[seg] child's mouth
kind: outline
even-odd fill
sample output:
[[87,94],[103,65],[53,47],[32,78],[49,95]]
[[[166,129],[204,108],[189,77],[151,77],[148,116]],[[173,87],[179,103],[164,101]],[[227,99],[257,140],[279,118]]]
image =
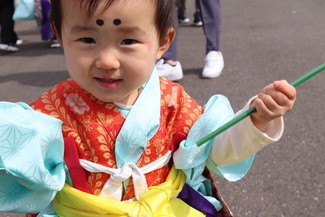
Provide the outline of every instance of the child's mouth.
[[113,79],[99,78],[95,78],[102,87],[109,88],[114,88],[118,86],[118,84],[123,80],[121,79]]

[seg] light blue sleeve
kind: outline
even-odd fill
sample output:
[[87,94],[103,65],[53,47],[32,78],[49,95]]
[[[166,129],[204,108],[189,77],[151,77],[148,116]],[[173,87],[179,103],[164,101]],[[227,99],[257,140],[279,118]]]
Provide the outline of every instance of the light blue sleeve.
[[[196,190],[206,196],[210,196],[209,193],[211,187],[206,183],[206,178],[202,176],[205,166],[208,166],[211,171],[225,178],[230,181],[235,181],[241,179],[248,171],[253,161],[254,156],[252,156],[246,160],[232,165],[220,167],[216,165],[208,158],[215,139],[213,139],[200,146],[196,146],[196,142],[211,133],[234,117],[234,112],[227,98],[221,95],[214,95],[208,102],[205,107],[205,111],[195,123],[190,130],[186,140],[182,141],[178,150],[173,154],[173,160],[177,169],[182,169],[187,177],[187,183]],[[218,201],[211,201],[217,209],[220,209],[220,205]],[[211,199],[210,197],[206,199]]]
[[25,103],[18,103],[0,102],[0,212],[19,212],[23,213],[30,212],[30,213],[39,212],[44,209],[49,205],[56,194],[56,192],[62,189],[66,178],[65,173],[65,165],[63,159],[64,144],[62,134],[62,122],[59,120],[44,114],[35,111]]
[[189,180],[187,181],[195,181],[202,173],[206,165],[215,173],[225,178],[230,181],[235,181],[241,179],[246,174],[250,167],[254,158],[254,155],[241,162],[232,165],[219,167],[209,160],[209,156],[214,140],[213,139],[200,146],[195,144],[198,140],[204,137],[218,128],[230,120],[234,117],[234,113],[230,104],[227,98],[221,95],[216,95],[209,100],[205,107],[205,111],[192,127],[186,140],[181,143],[179,149],[174,154],[173,158],[176,168],[184,170]]

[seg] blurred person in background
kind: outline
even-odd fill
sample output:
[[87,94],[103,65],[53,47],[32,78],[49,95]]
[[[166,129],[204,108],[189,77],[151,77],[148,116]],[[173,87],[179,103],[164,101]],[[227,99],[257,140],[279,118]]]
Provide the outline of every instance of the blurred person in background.
[[52,48],[56,48],[60,47],[60,45],[51,27],[51,22],[50,18],[51,6],[50,0],[36,0],[35,3],[35,14],[37,22],[40,28],[41,36],[41,37],[43,41],[49,41],[51,42],[50,47]]
[[10,52],[14,52],[19,50],[18,46],[17,48],[17,44],[21,43],[21,40],[18,40],[17,34],[15,33],[14,28],[14,23],[13,16],[15,8],[14,0],[0,0],[0,22],[1,30],[0,28],[1,33],[1,37],[0,50],[2,50]]
[[200,27],[204,25],[203,24],[200,11],[199,6],[199,0],[195,0],[195,11],[193,15],[194,19],[193,18],[192,26]]
[[177,12],[178,16],[178,22],[181,23],[186,24],[190,22],[190,20],[187,15],[186,12],[186,0],[177,0],[176,3],[178,10]]
[[[220,39],[221,21],[220,0],[197,0],[197,4],[195,16],[202,19],[203,28],[206,39],[206,55],[204,59],[205,64],[203,68],[202,75],[203,78],[215,78],[221,75],[224,65],[224,61],[223,56],[220,50]],[[183,79],[183,72],[182,67],[180,63],[177,59],[177,37],[168,50],[159,61],[157,61],[156,65],[159,75],[166,78],[175,81]],[[178,23],[174,21],[174,27],[177,31]],[[200,20],[193,20],[198,23]],[[175,14],[177,14],[177,10],[175,8]],[[200,13],[200,17],[198,17],[198,12]]]

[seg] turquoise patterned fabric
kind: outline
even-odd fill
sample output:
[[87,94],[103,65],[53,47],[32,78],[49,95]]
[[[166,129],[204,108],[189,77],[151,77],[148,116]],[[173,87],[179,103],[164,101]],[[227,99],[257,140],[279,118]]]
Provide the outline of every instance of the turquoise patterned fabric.
[[130,162],[135,163],[138,161],[146,147],[149,140],[154,136],[157,131],[159,127],[160,121],[160,90],[159,77],[156,70],[155,68],[150,78],[146,84],[137,100],[130,111],[128,112],[127,117],[117,137],[115,145],[115,154],[118,167],[120,168],[126,163]]
[[61,121],[47,115],[35,111],[25,103],[18,103],[0,102],[0,211],[13,212],[38,212],[46,208],[55,196],[56,192],[62,189],[66,178],[65,165],[63,159],[63,141],[61,125]]
[[214,139],[211,140],[200,146],[196,146],[196,142],[221,126],[234,117],[234,112],[227,98],[222,95],[216,95],[211,97],[205,107],[205,111],[204,112],[191,128],[186,140],[181,143],[179,149],[174,154],[173,158],[176,169],[182,169],[185,173],[187,177],[186,183],[188,184],[203,195],[214,205],[217,210],[221,210],[222,205],[219,201],[212,197],[212,192],[211,185],[207,179],[202,174],[206,165],[211,171],[225,178],[229,181],[236,181],[242,178],[247,173],[251,166],[254,158],[254,155],[243,161],[232,165],[219,167],[212,162],[209,158],[209,154],[213,145]]
[[[61,121],[44,114],[35,111],[26,104],[22,103],[16,103],[0,102],[0,211],[13,212],[38,212],[45,210],[40,216],[56,216],[50,204],[55,195],[63,186],[66,179],[66,172],[63,154],[64,147],[61,129]],[[235,115],[226,97],[217,95],[210,99],[206,106],[205,111],[191,129],[186,140],[182,142],[178,151],[174,155],[174,161],[177,168],[183,170],[187,176],[187,183],[206,197],[218,210],[222,207],[221,203],[212,197],[211,182],[201,175],[206,164],[215,172],[229,180],[238,179],[245,175],[251,165],[253,157],[247,161],[224,167],[219,167],[210,162],[208,158],[213,142],[211,141],[199,147],[194,143],[219,127]],[[117,161],[120,166],[127,162],[136,162],[146,146],[147,141],[154,135],[158,128],[159,120],[160,92],[158,75],[154,72],[142,92],[138,100],[130,111],[116,142]],[[149,99],[151,107],[146,106]],[[148,122],[138,121],[139,118]]]

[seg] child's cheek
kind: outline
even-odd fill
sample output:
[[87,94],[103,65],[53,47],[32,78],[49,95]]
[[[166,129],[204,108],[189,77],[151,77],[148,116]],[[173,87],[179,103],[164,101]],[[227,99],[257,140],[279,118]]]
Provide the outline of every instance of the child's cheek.
[[66,42],[67,46],[67,47],[71,48],[73,45],[73,41],[71,40],[67,40],[67,44]]
[[146,44],[148,51],[151,51],[153,46],[152,43],[153,42],[150,42],[146,43]]
[[62,43],[64,48],[70,48],[70,50],[73,46],[73,44],[74,40],[70,39],[67,37],[63,39]]

